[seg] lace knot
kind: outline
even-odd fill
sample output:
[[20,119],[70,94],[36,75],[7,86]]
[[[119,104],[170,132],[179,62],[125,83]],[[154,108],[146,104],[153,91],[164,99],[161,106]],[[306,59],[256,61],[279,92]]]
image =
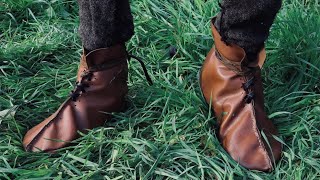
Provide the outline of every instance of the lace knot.
[[93,72],[91,71],[84,71],[81,75],[81,80],[77,82],[76,83],[75,87],[73,91],[72,90],[70,96],[73,102],[74,101],[78,101],[76,100],[80,97],[81,93],[86,93],[86,88],[90,87],[88,83],[87,82],[87,81],[91,81],[93,76]]
[[244,99],[247,104],[251,103],[255,96],[253,88],[255,84],[255,75],[257,68],[258,67],[250,67],[250,65],[244,63],[248,60],[246,59],[245,59],[241,62],[235,62],[231,61],[226,58],[216,49],[215,54],[216,52],[216,57],[230,70],[237,74],[239,76],[244,77],[245,81],[242,85],[242,88],[245,90],[246,94],[245,98]]
[[245,97],[244,99],[247,104],[250,104],[253,100],[255,97],[255,96],[254,92],[249,92]]

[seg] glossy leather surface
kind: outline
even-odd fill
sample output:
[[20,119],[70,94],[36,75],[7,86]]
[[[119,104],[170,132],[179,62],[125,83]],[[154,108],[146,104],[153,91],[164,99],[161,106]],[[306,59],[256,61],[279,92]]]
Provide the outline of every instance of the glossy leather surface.
[[[223,42],[216,28],[212,24],[212,30],[215,41],[215,45],[209,53],[203,65],[200,75],[200,84],[202,92],[208,104],[212,104],[219,126],[219,138],[224,148],[236,162],[249,169],[264,171],[271,171],[275,162],[280,159],[281,155],[282,145],[272,137],[278,134],[276,128],[268,118],[264,109],[263,85],[261,79],[261,67],[265,60],[266,54],[264,48],[260,53],[256,61],[247,61],[245,53],[243,49],[233,44],[227,45]],[[255,79],[249,85],[250,88],[243,88],[251,78]],[[255,94],[252,99],[246,100],[249,93]],[[247,71],[251,69],[255,71]]]
[[[125,103],[125,97],[128,91],[127,82],[128,71],[127,60],[127,54],[124,45],[116,45],[109,48],[99,49],[82,56],[77,77],[77,83],[81,82],[84,85],[74,90],[74,93],[78,94],[76,99],[68,98],[60,107],[56,112],[39,124],[27,132],[22,143],[27,151],[41,151],[52,152],[58,149],[68,146],[71,142],[79,137],[78,131],[83,132],[104,125],[105,122],[111,119],[110,113],[123,110]],[[90,71],[90,77],[84,75]]]

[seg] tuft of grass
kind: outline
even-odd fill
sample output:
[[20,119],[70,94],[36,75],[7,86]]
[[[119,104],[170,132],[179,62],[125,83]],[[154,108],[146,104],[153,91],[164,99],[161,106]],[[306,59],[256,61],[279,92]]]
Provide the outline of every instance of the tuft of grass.
[[[130,63],[129,94],[129,108],[126,112],[114,114],[115,120],[82,136],[71,146],[61,150],[57,154],[29,153],[24,151],[21,142],[25,132],[55,111],[70,91],[74,82],[81,50],[81,43],[77,34],[79,20],[77,16],[78,9],[75,1],[57,0],[1,0],[0,6],[0,179],[191,179],[320,179],[320,37],[319,1],[315,0],[285,0],[281,11],[272,29],[271,36],[267,43],[268,60],[263,69],[267,113],[279,130],[281,137],[277,137],[284,145],[283,157],[272,173],[266,173],[246,170],[230,158],[220,145],[215,134],[215,117],[201,98],[197,74],[207,53],[213,44],[210,29],[210,20],[218,11],[217,2],[197,0],[189,1],[172,1],[132,0],[132,10],[135,17],[136,34],[128,44],[128,49],[133,53],[145,59],[154,82],[154,86],[148,86],[143,78],[143,74],[137,63]],[[171,58],[168,53],[171,46],[177,48],[177,55]]]

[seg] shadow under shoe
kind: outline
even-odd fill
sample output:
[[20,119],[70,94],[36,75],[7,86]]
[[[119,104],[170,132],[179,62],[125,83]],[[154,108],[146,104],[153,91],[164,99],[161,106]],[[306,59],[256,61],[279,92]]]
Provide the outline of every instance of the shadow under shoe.
[[70,96],[60,107],[56,112],[39,124],[27,132],[22,143],[27,151],[38,151],[53,152],[58,149],[68,146],[71,142],[79,137],[78,131],[83,132],[104,125],[105,122],[111,119],[110,113],[122,111],[125,104],[125,98],[128,91],[127,82],[128,74],[127,53],[124,45],[116,45],[109,48],[98,49],[82,56],[78,72],[76,85]]
[[203,65],[200,75],[200,84],[202,92],[207,102],[212,104],[219,126],[219,138],[225,150],[229,153],[231,157],[245,167],[252,170],[269,171],[273,170],[273,164],[280,159],[282,148],[281,144],[272,137],[278,134],[276,128],[268,118],[264,109],[264,103],[263,90],[261,76],[261,68],[266,58],[265,49],[261,50],[260,54],[256,61],[248,61],[244,50],[238,46],[233,44],[227,45],[221,40],[221,37],[212,23],[212,30],[215,41],[215,45],[209,53]]

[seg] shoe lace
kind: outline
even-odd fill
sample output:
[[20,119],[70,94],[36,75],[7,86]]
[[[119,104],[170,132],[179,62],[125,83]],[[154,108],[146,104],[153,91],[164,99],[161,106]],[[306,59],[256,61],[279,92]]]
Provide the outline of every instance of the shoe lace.
[[[82,93],[86,93],[86,88],[90,88],[89,83],[92,79],[94,70],[85,70],[81,75],[81,80],[76,82],[74,89],[74,90],[71,91],[70,96],[72,101],[77,101],[77,100],[80,96]],[[127,56],[129,62],[132,58],[133,59],[137,60],[140,64],[143,70],[145,76],[149,84],[149,85],[153,85],[153,83],[145,65],[142,59],[138,57],[131,54],[128,54]]]
[[248,79],[247,77],[246,80],[243,84],[242,87],[245,91],[246,93],[246,95],[244,99],[247,104],[250,104],[255,97],[255,92],[254,94],[253,88],[255,80],[255,78],[253,75],[252,77]]
[[76,82],[74,90],[72,90],[70,96],[72,100],[73,101],[77,101],[78,97],[82,94],[80,93],[84,93],[86,92],[86,88],[90,87],[88,83],[89,82],[91,81],[93,76],[93,72],[89,70],[84,71],[81,75],[81,80]]
[[134,59],[139,62],[143,70],[145,76],[149,84],[149,85],[153,85],[152,79],[151,79],[150,75],[149,75],[146,67],[142,59],[138,57],[131,54],[128,54],[128,61],[130,62],[131,59]]
[[[248,104],[249,104],[254,100],[255,96],[255,94],[253,88],[255,84],[255,75],[257,68],[255,67],[242,66],[241,63],[239,62],[233,62],[227,59],[216,49],[216,55],[219,60],[229,69],[233,71],[238,75],[244,77],[245,81],[242,85],[242,88],[245,90],[246,94],[244,101]],[[239,68],[241,65],[242,67],[241,69]]]

